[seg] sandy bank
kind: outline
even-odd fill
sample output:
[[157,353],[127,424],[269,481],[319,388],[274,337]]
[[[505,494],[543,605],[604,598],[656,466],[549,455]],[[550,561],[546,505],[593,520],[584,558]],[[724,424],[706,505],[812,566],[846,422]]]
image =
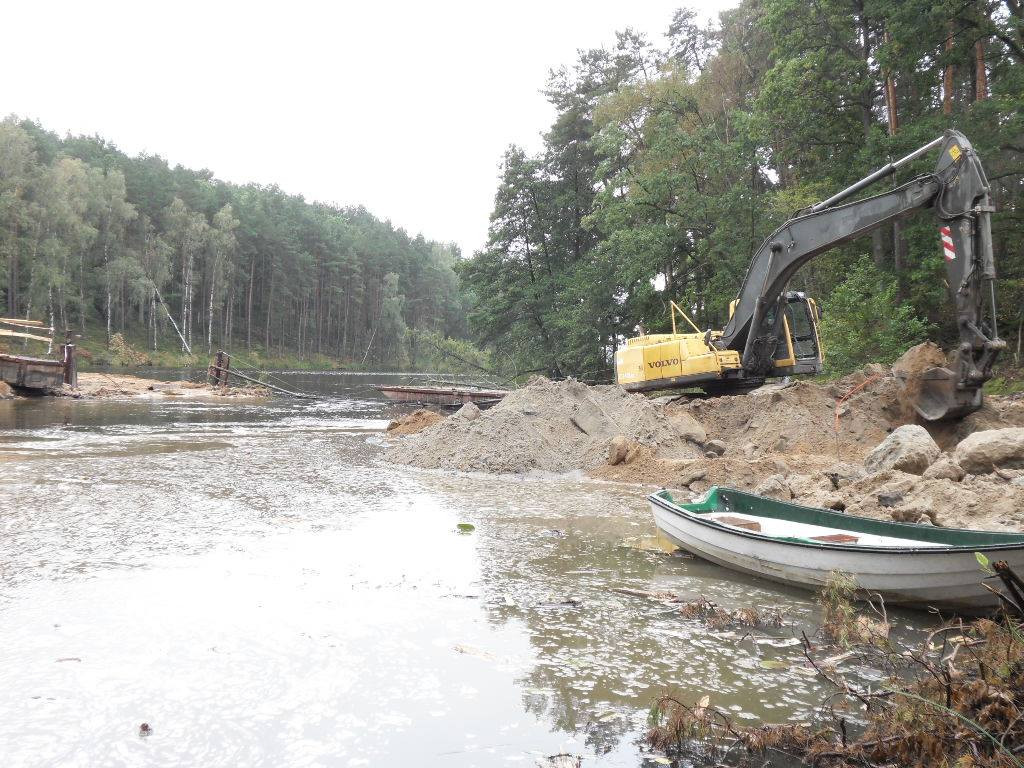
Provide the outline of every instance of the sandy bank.
[[[827,385],[803,380],[787,386],[770,385],[748,394],[714,398],[691,396],[652,399],[612,386],[588,386],[573,380],[554,382],[538,377],[485,412],[462,411],[430,424],[409,425],[405,435],[394,439],[387,452],[389,460],[419,467],[503,473],[584,471],[596,478],[661,487],[699,495],[712,484],[729,485],[812,506],[828,507],[859,515],[949,526],[1024,531],[1024,465],[1011,458],[964,469],[961,443],[970,435],[1024,426],[1024,399],[989,397],[983,409],[959,421],[893,430],[915,422],[905,404],[906,383],[888,367],[875,365]],[[1016,439],[1012,429],[1003,440]]]
[[271,393],[267,389],[257,386],[233,387],[215,387],[209,384],[186,381],[167,382],[148,379],[131,375],[94,372],[83,372],[78,374],[78,388],[65,387],[56,393],[60,396],[94,399],[136,397],[179,399],[266,398]]

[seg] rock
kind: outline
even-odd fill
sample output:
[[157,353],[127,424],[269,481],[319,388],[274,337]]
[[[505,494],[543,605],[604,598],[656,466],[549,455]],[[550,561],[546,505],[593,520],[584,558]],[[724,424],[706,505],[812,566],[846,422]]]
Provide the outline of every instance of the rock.
[[898,508],[892,509],[891,517],[895,522],[912,523],[916,523],[921,519],[922,515],[921,511],[913,507],[907,508]]
[[702,468],[685,469],[679,479],[679,483],[684,487],[688,487],[696,481],[704,479],[707,473],[707,469]]
[[689,489],[694,496],[705,493],[712,485],[703,479],[691,481]]
[[480,409],[474,402],[467,402],[453,414],[456,418],[460,418],[469,421],[479,418],[480,414]]
[[0,381],[0,400],[13,399],[15,396],[12,388],[6,382]]
[[722,456],[725,452],[727,447],[725,443],[716,439],[705,441],[704,447],[706,454],[710,453],[716,456]]
[[1011,485],[1019,487],[1024,489],[1024,475],[1011,481]]
[[945,479],[957,482],[961,481],[965,477],[965,473],[962,467],[951,458],[947,456],[943,456],[924,471],[923,477],[927,479]]
[[1024,468],[1024,427],[1008,428],[976,432],[968,436],[957,445],[955,452],[956,461],[965,471],[975,474],[991,473],[995,467],[1006,468]]
[[669,408],[666,412],[669,422],[679,435],[679,436],[688,441],[699,444],[704,444],[707,438],[707,434],[704,428],[698,420],[691,414],[685,411]]
[[607,463],[614,466],[620,464],[626,459],[631,447],[630,441],[624,435],[616,435],[609,442],[607,448]]
[[877,495],[877,499],[879,506],[888,508],[895,507],[903,500],[903,494],[889,491],[891,492],[882,492]]
[[879,472],[888,469],[894,469],[913,474],[921,475],[939,456],[941,451],[928,432],[920,425],[903,425],[895,430],[868,454],[865,460],[865,467],[871,472]]
[[756,494],[790,501],[793,497],[792,491],[783,476],[778,474],[768,476],[753,490]]
[[932,342],[927,341],[909,348],[892,364],[892,372],[895,377],[905,380],[919,377],[923,371],[936,367],[944,367],[946,363],[946,357],[941,347]]

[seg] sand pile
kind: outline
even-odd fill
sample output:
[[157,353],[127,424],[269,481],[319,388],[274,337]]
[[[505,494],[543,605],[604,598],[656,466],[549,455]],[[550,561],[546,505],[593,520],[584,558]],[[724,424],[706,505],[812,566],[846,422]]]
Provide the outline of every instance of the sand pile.
[[441,421],[445,418],[442,414],[425,409],[419,409],[409,414],[402,415],[390,422],[387,428],[388,434],[392,436],[410,435],[421,431]]
[[[867,370],[826,386],[801,380],[785,387],[767,386],[744,395],[691,400],[665,406],[668,413],[682,412],[688,414],[703,426],[708,435],[747,455],[776,453],[824,454],[857,459],[884,438],[894,422],[898,422],[901,410],[895,381],[883,371]],[[865,386],[839,405],[837,430],[837,401],[867,382]]]
[[499,403],[471,420],[458,413],[427,429],[401,439],[388,450],[389,460],[426,468],[512,473],[540,470],[556,472],[595,468],[606,463],[610,441],[623,436],[631,445],[648,448],[654,457],[677,460],[702,456],[705,432],[687,413],[670,413],[641,395],[631,394],[616,386],[588,386],[574,380],[554,382],[537,376],[525,387],[513,391]]
[[[993,431],[1024,426],[1024,399],[987,397],[983,409],[955,422],[914,425],[915,416],[906,403],[917,372],[943,361],[935,345],[920,345],[891,368],[875,365],[827,385],[803,380],[787,386],[770,385],[745,395],[710,398],[691,396],[651,399],[611,386],[589,387],[576,381],[552,382],[538,377],[488,411],[456,414],[394,443],[387,453],[391,460],[426,468],[517,473],[536,469],[557,472],[584,470],[596,478],[702,492],[712,485],[728,485],[811,506],[828,507],[864,516],[963,527],[1024,529],[1024,435],[1020,436],[1020,459],[990,459],[1016,450],[1017,433],[1011,430],[995,440]],[[989,444],[981,459],[964,457],[965,437],[977,442],[988,436]]]

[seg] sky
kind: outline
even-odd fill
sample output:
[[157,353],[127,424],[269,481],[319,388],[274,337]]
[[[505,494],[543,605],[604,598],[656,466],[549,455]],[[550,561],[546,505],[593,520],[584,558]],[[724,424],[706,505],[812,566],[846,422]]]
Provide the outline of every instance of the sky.
[[[466,256],[484,245],[501,156],[510,143],[537,150],[554,114],[541,93],[550,69],[575,62],[576,50],[614,44],[614,32],[630,26],[660,45],[674,11],[686,0],[562,0],[502,2],[275,2],[119,2],[15,2],[5,7],[0,113],[32,118],[58,134],[98,134],[130,154],[157,153],[174,165],[211,169],[217,178],[238,183],[278,184],[284,191],[339,205],[360,205],[412,233],[458,244]],[[702,15],[715,15],[736,0],[696,2]]]

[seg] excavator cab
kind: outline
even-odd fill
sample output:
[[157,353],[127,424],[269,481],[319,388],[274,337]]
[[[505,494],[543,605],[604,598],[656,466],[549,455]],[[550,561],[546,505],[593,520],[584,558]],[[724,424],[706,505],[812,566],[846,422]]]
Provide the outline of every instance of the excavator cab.
[[790,291],[783,296],[781,303],[783,322],[780,328],[773,367],[770,376],[786,376],[796,374],[814,374],[820,372],[822,365],[822,357],[819,330],[820,312],[817,303],[802,292]]
[[[819,329],[821,313],[816,301],[800,291],[789,291],[780,297],[778,306],[768,310],[765,316],[764,327],[766,331],[777,330],[771,368],[766,375],[774,378],[798,374],[816,374],[822,369],[822,354]],[[737,304],[735,300],[730,303],[730,319]],[[776,321],[781,316],[781,324]]]

